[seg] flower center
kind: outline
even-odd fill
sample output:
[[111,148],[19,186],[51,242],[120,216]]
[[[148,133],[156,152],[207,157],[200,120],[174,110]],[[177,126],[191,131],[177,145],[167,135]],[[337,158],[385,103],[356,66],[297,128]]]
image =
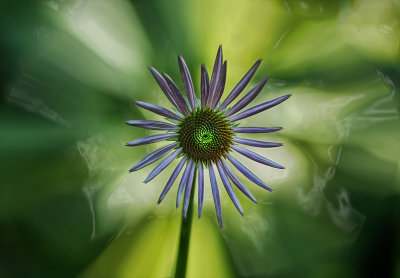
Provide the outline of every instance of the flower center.
[[212,110],[206,109],[207,110],[200,109],[185,118],[180,125],[179,137],[178,138],[183,151],[188,157],[196,161],[200,161],[204,163],[213,162],[222,157],[225,153],[229,151],[229,148],[232,142],[232,135],[233,135],[230,123],[222,114]]
[[210,143],[212,140],[212,134],[210,132],[206,131],[201,135],[201,139],[200,139],[202,143]]

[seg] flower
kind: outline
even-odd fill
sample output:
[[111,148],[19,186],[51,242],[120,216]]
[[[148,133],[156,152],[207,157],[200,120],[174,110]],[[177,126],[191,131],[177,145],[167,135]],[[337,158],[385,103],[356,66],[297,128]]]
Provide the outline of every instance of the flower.
[[168,166],[174,159],[181,159],[167,182],[159,198],[158,203],[162,201],[185,166],[177,194],[176,206],[179,207],[184,193],[183,210],[183,217],[186,218],[188,210],[192,188],[197,174],[198,186],[198,217],[201,218],[204,194],[204,168],[208,168],[216,212],[220,227],[222,227],[222,214],[218,187],[214,167],[216,166],[227,193],[239,212],[243,215],[243,210],[233,189],[230,181],[253,202],[258,203],[254,197],[226,162],[228,160],[247,178],[259,186],[269,191],[273,190],[253,173],[230,154],[233,150],[246,157],[262,164],[280,169],[285,169],[281,165],[239,145],[245,145],[264,148],[279,147],[282,143],[259,141],[235,136],[241,133],[267,133],[281,130],[281,127],[238,127],[238,121],[254,115],[281,103],[289,98],[290,93],[242,111],[261,91],[267,82],[268,76],[260,82],[233,106],[229,106],[245,88],[261,63],[261,59],[256,62],[234,88],[222,103],[220,101],[225,85],[226,80],[227,62],[223,62],[222,45],[218,50],[210,81],[204,63],[201,67],[201,99],[196,98],[190,73],[183,58],[178,56],[179,66],[186,94],[186,98],[171,78],[165,72],[161,75],[151,65],[149,68],[156,81],[174,107],[174,112],[160,106],[139,101],[134,102],[140,107],[165,117],[170,123],[157,121],[143,120],[133,120],[125,122],[129,125],[148,129],[168,131],[163,134],[154,135],[129,142],[126,146],[137,146],[162,141],[169,141],[169,144],[149,154],[133,166],[129,171],[136,171],[160,159],[173,150],[173,152],[160,162],[150,173],[143,183],[149,182]]

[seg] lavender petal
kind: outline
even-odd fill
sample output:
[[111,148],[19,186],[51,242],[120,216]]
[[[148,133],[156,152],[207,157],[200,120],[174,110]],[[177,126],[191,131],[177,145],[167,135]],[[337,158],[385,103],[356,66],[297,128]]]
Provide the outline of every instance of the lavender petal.
[[159,149],[151,153],[146,156],[131,168],[129,171],[130,172],[136,171],[143,168],[148,165],[149,165],[158,160],[168,153],[170,150],[179,145],[178,141],[174,143],[170,144]]
[[204,176],[203,167],[202,163],[199,163],[198,172],[198,218],[200,218],[202,213],[203,204],[204,196]]
[[179,116],[169,110],[157,105],[144,102],[140,101],[135,101],[136,105],[137,105],[143,108],[165,117],[174,119],[180,121],[184,120]]
[[284,169],[284,167],[283,166],[264,157],[254,152],[244,148],[237,145],[231,145],[231,148],[238,152],[239,153],[255,161],[268,166],[280,169]]
[[162,74],[164,78],[167,82],[173,93],[176,100],[178,106],[177,108],[185,115],[189,115],[190,113],[189,109],[185,100],[181,92],[177,86],[174,82],[166,73],[162,73]]
[[210,84],[210,88],[208,97],[207,102],[207,106],[211,107],[212,104],[216,94],[217,86],[218,85],[221,72],[223,58],[222,57],[222,46],[220,45],[218,49],[211,78]]
[[236,127],[232,129],[234,133],[266,133],[275,132],[283,129],[281,128],[283,127]]
[[193,162],[192,160],[189,160],[187,164],[183,174],[179,185],[177,194],[176,207],[178,208],[182,197],[185,186],[189,177],[189,176]]
[[202,64],[201,67],[201,108],[205,108],[207,101],[207,100],[209,93],[209,78],[208,73],[204,64]]
[[221,226],[221,229],[223,225],[222,220],[222,213],[219,195],[218,187],[215,175],[214,170],[211,164],[209,166],[209,172],[211,185],[216,212],[220,228]]
[[148,183],[150,181],[155,177],[162,171],[179,155],[182,150],[182,148],[175,150],[172,154],[168,156],[157,165],[150,173],[145,180],[144,183]]
[[241,110],[249,104],[261,91],[265,85],[268,80],[268,77],[267,77],[264,79],[259,83],[252,89],[251,89],[249,93],[247,94],[241,99],[231,108],[227,111],[226,116],[227,117],[228,117],[236,113]]
[[221,160],[221,163],[225,171],[225,172],[232,181],[240,191],[244,194],[250,199],[254,202],[257,203],[256,199],[255,198],[251,193],[245,186],[242,182],[236,175],[229,167],[225,161]]
[[160,204],[172,186],[180,172],[183,167],[184,163],[186,162],[187,158],[188,157],[184,156],[179,163],[173,172],[169,179],[160,196],[158,200],[158,204]]
[[164,93],[173,105],[179,108],[176,101],[170,88],[166,82],[161,76],[157,70],[150,66],[148,67],[156,81]]
[[189,103],[192,108],[193,111],[195,111],[196,107],[194,90],[192,81],[189,70],[183,58],[179,54],[178,59],[178,61],[184,86],[187,96]]
[[217,105],[220,100],[224,90],[226,81],[227,67],[227,61],[225,61],[222,67],[221,72],[221,76],[220,76],[215,95],[215,99],[214,99],[211,107],[213,108]]
[[250,139],[246,139],[237,137],[233,137],[233,142],[237,143],[251,146],[255,147],[268,148],[274,147],[278,147],[283,145],[282,143],[274,142],[267,142],[255,140]]
[[249,117],[264,111],[265,110],[275,106],[279,104],[288,99],[291,95],[292,94],[289,94],[282,96],[261,104],[248,109],[241,113],[229,118],[231,122],[232,122]]
[[218,110],[221,111],[229,105],[244,89],[250,81],[253,76],[258,68],[262,60],[258,60],[244,76],[230,93],[227,98],[223,101]]
[[224,170],[220,163],[221,162],[217,162],[217,167],[221,178],[225,188],[230,198],[240,213],[241,214],[243,215],[244,213],[240,203],[234,191],[227,176],[226,175]]
[[126,121],[126,124],[133,126],[139,127],[147,129],[156,130],[177,130],[180,128],[174,124],[157,121],[145,120],[129,120],[131,121]]
[[146,137],[134,140],[130,142],[126,143],[126,146],[136,146],[141,145],[148,144],[165,140],[178,136],[178,134],[176,133],[168,133],[164,134],[159,134]]
[[194,181],[193,181],[195,169],[196,167],[196,163],[192,163],[192,164],[189,176],[187,180],[187,181],[184,198],[183,211],[183,215],[184,219],[186,219],[189,205],[191,192]]
[[272,192],[273,190],[267,185],[259,178],[248,169],[242,164],[232,156],[229,154],[227,154],[227,157],[230,162],[245,176],[250,180],[261,187],[267,190]]

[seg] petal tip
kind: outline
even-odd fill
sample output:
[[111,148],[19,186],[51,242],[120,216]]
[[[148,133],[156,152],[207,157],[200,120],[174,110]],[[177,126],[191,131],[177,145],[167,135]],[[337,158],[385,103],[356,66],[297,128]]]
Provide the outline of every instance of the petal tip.
[[153,76],[153,78],[154,76],[156,79],[159,74],[156,69],[151,66],[148,66],[148,68]]
[[131,172],[137,171],[138,170],[142,168],[139,168],[140,164],[138,166],[138,163],[134,165],[128,170]]

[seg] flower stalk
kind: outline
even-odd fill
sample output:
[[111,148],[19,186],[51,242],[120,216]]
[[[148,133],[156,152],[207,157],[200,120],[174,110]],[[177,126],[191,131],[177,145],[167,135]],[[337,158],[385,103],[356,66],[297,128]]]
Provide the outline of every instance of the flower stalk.
[[[194,194],[195,188],[193,185],[190,195],[190,200],[188,209],[186,217],[182,217],[181,231],[177,261],[175,277],[178,278],[183,278],[186,276],[186,272],[188,261],[189,250],[190,242],[191,230],[192,224],[193,212]],[[195,185],[196,181],[197,165],[194,174],[192,184]]]

